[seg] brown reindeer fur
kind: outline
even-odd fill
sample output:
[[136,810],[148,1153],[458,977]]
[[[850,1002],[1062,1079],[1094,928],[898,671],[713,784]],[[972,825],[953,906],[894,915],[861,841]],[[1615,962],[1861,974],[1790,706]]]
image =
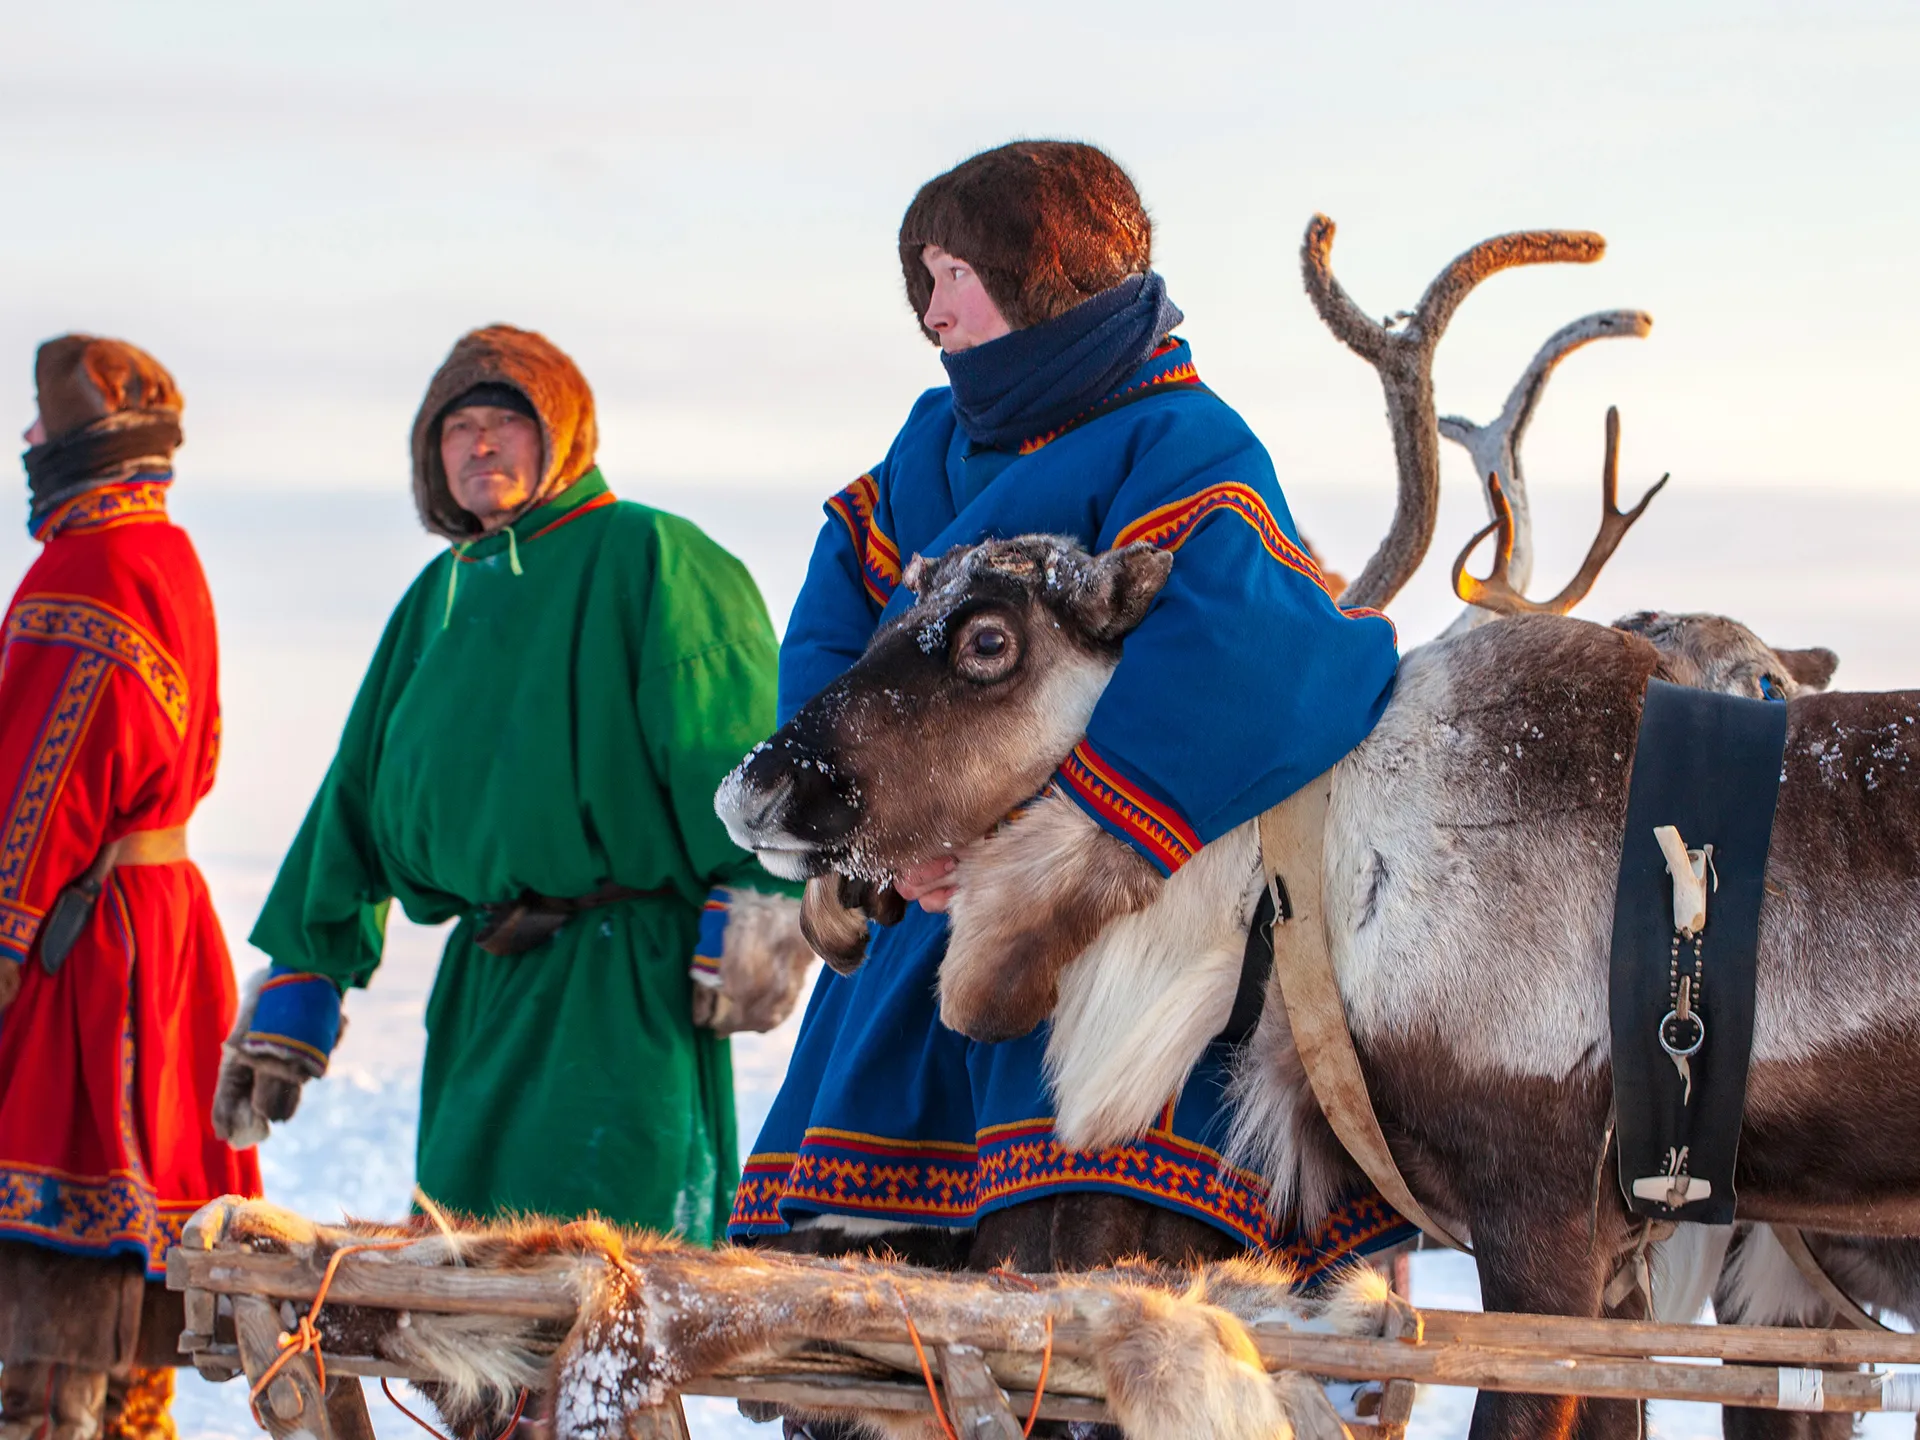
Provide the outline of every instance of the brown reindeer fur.
[[1000,1041],[1026,1034],[1051,1014],[1058,999],[1060,974],[1115,919],[1153,904],[1165,883],[1157,871],[1128,844],[1108,834],[1066,796],[1051,790],[1015,819],[961,853],[954,879],[958,886],[950,908],[954,929],[939,975],[940,1016],[947,1025],[979,1040]]
[[488,382],[508,385],[525,395],[540,418],[545,460],[543,483],[532,504],[537,504],[593,468],[598,430],[591,388],[571,359],[539,333],[494,324],[462,336],[431,380],[416,416],[412,432],[413,494],[422,525],[431,533],[454,542],[480,536],[481,523],[453,500],[440,454],[441,423],[446,406],[474,387]]
[[[227,1200],[203,1211],[188,1234],[188,1247],[239,1246],[298,1254],[317,1266],[342,1246],[405,1237],[412,1245],[380,1253],[379,1263],[561,1271],[576,1282],[583,1303],[571,1332],[561,1337],[535,1323],[509,1317],[441,1317],[330,1304],[319,1319],[323,1348],[378,1355],[442,1376],[428,1391],[457,1434],[493,1434],[522,1385],[552,1394],[555,1434],[563,1440],[614,1440],[627,1434],[630,1420],[692,1377],[766,1356],[801,1335],[816,1343],[854,1336],[857,1325],[910,1312],[932,1346],[961,1337],[991,1352],[1037,1355],[1045,1343],[1045,1316],[1092,1329],[1062,1363],[1090,1364],[1102,1378],[1121,1424],[1136,1437],[1239,1436],[1334,1435],[1326,1400],[1311,1384],[1275,1387],[1267,1381],[1245,1326],[1249,1320],[1291,1317],[1340,1334],[1379,1335],[1391,1299],[1376,1276],[1359,1276],[1316,1299],[1298,1297],[1286,1266],[1245,1259],[1184,1271],[1128,1262],[1079,1276],[1022,1278],[938,1276],[860,1258],[820,1261],[737,1248],[709,1252],[594,1222],[528,1222],[437,1230],[428,1225],[319,1227],[264,1203]],[[873,1434],[917,1435],[920,1423],[861,1416]],[[459,1319],[457,1348],[434,1334],[447,1319]]]

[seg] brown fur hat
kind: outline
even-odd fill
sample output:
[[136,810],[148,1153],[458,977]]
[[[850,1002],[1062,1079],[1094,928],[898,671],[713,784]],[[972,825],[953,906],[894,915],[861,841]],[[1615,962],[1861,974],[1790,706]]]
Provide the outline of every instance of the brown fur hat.
[[509,385],[526,396],[540,419],[544,449],[543,499],[581,477],[593,466],[598,440],[591,388],[571,359],[542,335],[506,325],[493,325],[470,332],[459,340],[430,383],[415,420],[412,433],[413,493],[422,524],[432,533],[457,542],[480,535],[481,522],[454,502],[440,456],[440,423],[449,404],[477,385],[492,383]]
[[932,296],[932,280],[921,259],[923,247],[931,243],[971,264],[1010,326],[1019,329],[1043,323],[1150,267],[1151,223],[1133,183],[1122,168],[1099,148],[1074,141],[1018,141],[978,154],[922,186],[903,218],[898,243],[907,295],[917,317],[924,317]]
[[150,354],[124,341],[71,333],[43,343],[36,353],[35,376],[39,410],[49,441],[56,441],[112,414],[132,410],[166,410],[178,417],[185,403],[171,374]]

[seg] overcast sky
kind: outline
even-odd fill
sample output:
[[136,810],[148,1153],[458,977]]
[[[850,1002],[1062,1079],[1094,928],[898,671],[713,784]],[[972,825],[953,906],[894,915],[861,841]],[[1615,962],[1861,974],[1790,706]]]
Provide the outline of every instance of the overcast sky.
[[942,376],[902,302],[893,233],[917,183],[976,150],[1020,135],[1090,138],[1130,168],[1156,217],[1156,251],[1205,379],[1253,420],[1288,480],[1390,489],[1390,454],[1373,377],[1321,329],[1299,290],[1297,240],[1315,209],[1337,219],[1336,272],[1372,312],[1409,307],[1435,269],[1475,239],[1551,224],[1600,230],[1611,248],[1600,265],[1501,275],[1466,305],[1440,355],[1440,405],[1485,419],[1542,337],[1579,313],[1619,305],[1653,312],[1653,336],[1595,346],[1557,378],[1528,454],[1538,485],[1592,485],[1606,403],[1623,406],[1629,481],[1672,469],[1678,483],[1920,488],[1915,443],[1920,146],[1920,4],[1887,3],[1527,3],[779,5],[397,3],[58,5],[0,1],[0,391],[14,427],[31,419],[31,347],[67,328],[128,336],[170,364],[188,396],[183,475],[209,487],[404,487],[406,430],[426,380],[458,332],[497,319],[543,330],[581,361],[602,406],[603,461],[617,490],[702,480],[831,490],[879,458],[913,395]]

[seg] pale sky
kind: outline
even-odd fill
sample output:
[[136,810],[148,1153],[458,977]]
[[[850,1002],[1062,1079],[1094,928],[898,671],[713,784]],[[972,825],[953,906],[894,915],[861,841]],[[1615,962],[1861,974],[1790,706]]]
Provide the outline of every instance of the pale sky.
[[1611,245],[1600,265],[1501,275],[1467,303],[1439,357],[1440,407],[1486,419],[1541,338],[1575,315],[1619,305],[1652,311],[1653,336],[1594,346],[1561,371],[1527,453],[1537,486],[1592,486],[1606,404],[1623,407],[1628,480],[1920,490],[1912,427],[1920,376],[1911,330],[1919,308],[1920,4],[1518,3],[812,5],[213,3],[55,5],[0,1],[0,395],[16,431],[31,419],[31,347],[67,328],[127,336],[173,367],[188,397],[182,476],[213,488],[404,488],[408,423],[430,373],[461,330],[498,319],[541,330],[578,358],[602,406],[603,460],[616,490],[708,480],[829,492],[877,460],[916,392],[942,377],[903,302],[893,234],[916,185],[975,150],[1021,135],[1090,138],[1130,168],[1156,218],[1156,262],[1185,311],[1202,377],[1251,419],[1289,481],[1391,488],[1390,454],[1373,376],[1322,329],[1300,293],[1296,246],[1315,209],[1340,222],[1335,269],[1370,311],[1408,307],[1443,261],[1484,235],[1541,224],[1598,229]]

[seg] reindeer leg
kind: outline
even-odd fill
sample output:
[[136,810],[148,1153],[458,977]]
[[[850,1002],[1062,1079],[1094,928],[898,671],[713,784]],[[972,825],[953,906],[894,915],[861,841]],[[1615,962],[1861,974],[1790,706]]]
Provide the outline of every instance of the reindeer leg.
[[[1546,1217],[1519,1205],[1492,1210],[1476,1209],[1471,1227],[1486,1310],[1596,1318],[1602,1314],[1604,1291],[1616,1258],[1627,1246],[1627,1220],[1621,1208],[1603,1206],[1590,1241],[1587,1214],[1572,1210]],[[1581,1402],[1572,1397],[1480,1392],[1469,1434],[1473,1440],[1632,1440],[1640,1431],[1637,1406],[1630,1402]]]

